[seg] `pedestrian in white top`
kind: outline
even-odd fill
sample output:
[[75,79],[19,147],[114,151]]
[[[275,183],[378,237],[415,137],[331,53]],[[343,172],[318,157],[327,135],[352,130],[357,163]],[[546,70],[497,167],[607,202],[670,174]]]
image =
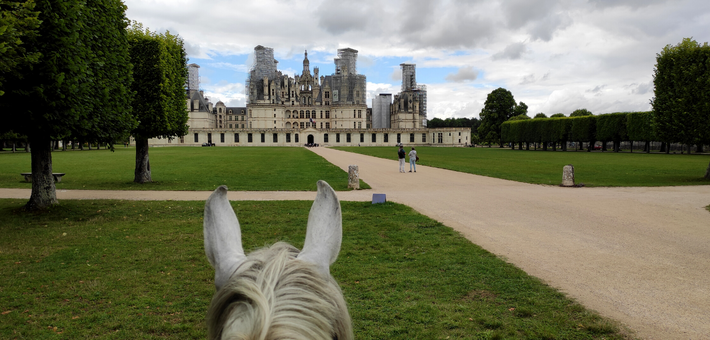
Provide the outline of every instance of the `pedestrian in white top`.
[[417,156],[417,152],[416,152],[414,147],[412,147],[410,152],[408,154],[409,158],[410,168],[409,172],[412,172],[412,169],[415,173],[416,171],[416,161],[418,157]]

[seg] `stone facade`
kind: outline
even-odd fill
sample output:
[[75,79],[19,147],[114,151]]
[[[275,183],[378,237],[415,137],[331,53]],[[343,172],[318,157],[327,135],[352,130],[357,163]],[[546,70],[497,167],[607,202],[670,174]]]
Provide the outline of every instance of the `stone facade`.
[[186,103],[189,116],[189,130],[188,135],[174,139],[155,138],[150,140],[150,145],[186,145],[197,146],[207,143],[229,146],[302,146],[306,144],[318,144],[322,146],[394,146],[398,144],[415,145],[461,146],[470,144],[470,128],[452,128],[426,129],[426,89],[416,85],[414,64],[402,64],[403,72],[402,92],[394,96],[394,103],[390,103],[391,95],[382,96],[382,102],[378,102],[378,110],[368,109],[366,101],[366,76],[357,73],[357,50],[347,48],[338,50],[338,57],[334,60],[336,73],[326,76],[320,75],[317,66],[311,71],[307,51],[304,55],[302,74],[290,77],[279,71],[271,48],[258,46],[254,50],[254,60],[246,84],[247,94],[246,107],[228,107],[221,101],[213,105],[199,89],[198,65],[190,64]]

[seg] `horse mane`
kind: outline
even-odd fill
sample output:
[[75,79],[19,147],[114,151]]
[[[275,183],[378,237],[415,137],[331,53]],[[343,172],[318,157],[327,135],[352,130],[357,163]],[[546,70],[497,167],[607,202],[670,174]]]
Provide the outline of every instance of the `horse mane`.
[[350,316],[340,288],[331,275],[323,276],[314,264],[296,258],[300,251],[287,243],[279,242],[269,247],[263,248],[251,253],[232,275],[229,280],[213,297],[207,315],[208,339],[261,340],[291,339],[296,340],[354,340]]

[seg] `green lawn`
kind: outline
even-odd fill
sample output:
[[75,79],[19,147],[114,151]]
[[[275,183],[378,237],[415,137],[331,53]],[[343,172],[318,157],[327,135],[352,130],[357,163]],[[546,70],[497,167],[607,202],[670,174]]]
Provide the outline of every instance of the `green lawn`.
[[[654,154],[632,153],[556,151],[527,151],[493,148],[466,148],[416,147],[420,160],[419,164],[486,176],[529,183],[559,185],[562,179],[562,168],[568,164],[574,165],[576,184],[582,183],[586,186],[667,186],[690,185],[709,185],[710,181],[702,179],[710,159],[709,155]],[[396,159],[396,147],[339,147],[335,149],[385,158]],[[408,153],[410,148],[405,148]]]
[[[206,336],[204,317],[213,292],[213,272],[204,255],[202,232],[203,202],[150,201],[146,202],[64,200],[61,205],[40,213],[27,213],[20,209],[26,201],[2,199],[0,205],[0,295],[0,339],[76,339],[80,338],[125,339],[200,339]],[[613,322],[603,319],[516,268],[468,241],[448,227],[414,212],[408,207],[392,203],[374,205],[364,202],[342,202],[344,238],[339,259],[331,268],[346,297],[358,339],[628,339]],[[248,251],[281,240],[302,247],[310,201],[279,202],[232,202],[242,224],[244,248]]]
[[[149,152],[153,183],[141,184],[133,183],[135,160],[135,149],[116,146],[115,153],[108,150],[58,151],[53,153],[53,171],[67,173],[57,185],[57,189],[150,190],[212,190],[221,185],[228,185],[230,190],[256,190],[315,191],[317,180],[325,180],[336,190],[347,190],[348,177],[346,172],[304,148],[268,147],[163,147],[151,148]],[[31,188],[31,184],[24,181],[19,173],[31,171],[30,154],[25,152],[11,153],[0,153],[0,187],[11,188]],[[361,189],[371,188],[361,181]]]

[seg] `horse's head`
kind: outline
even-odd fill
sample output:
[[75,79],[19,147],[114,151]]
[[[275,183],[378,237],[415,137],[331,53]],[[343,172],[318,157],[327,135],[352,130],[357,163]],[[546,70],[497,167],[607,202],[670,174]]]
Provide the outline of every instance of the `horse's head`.
[[205,252],[210,263],[215,269],[215,285],[217,290],[210,305],[207,317],[209,339],[241,339],[245,340],[296,339],[348,340],[353,339],[351,320],[340,288],[330,274],[329,267],[337,259],[342,239],[342,215],[339,201],[332,188],[325,181],[319,181],[317,196],[310,210],[304,246],[300,252],[292,246],[281,242],[245,255],[242,247],[240,224],[227,198],[227,188],[222,186],[215,190],[206,202],[204,218],[204,232]]

